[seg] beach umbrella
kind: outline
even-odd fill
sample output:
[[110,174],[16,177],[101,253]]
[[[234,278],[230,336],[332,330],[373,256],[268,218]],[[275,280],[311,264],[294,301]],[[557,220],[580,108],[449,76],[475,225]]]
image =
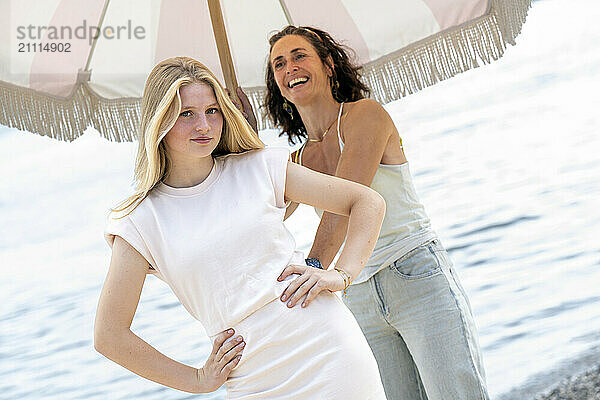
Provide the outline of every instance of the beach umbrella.
[[147,74],[158,61],[174,56],[189,56],[204,62],[234,94],[236,85],[243,87],[259,116],[259,129],[270,127],[259,109],[265,94],[264,75],[268,52],[268,36],[288,24],[313,26],[328,31],[337,39],[355,50],[356,62],[364,67],[363,78],[374,98],[385,104],[460,73],[499,58],[519,33],[532,0],[226,0],[0,0],[0,123],[62,140],[74,140],[90,125],[111,141],[134,140],[139,120],[140,99]]

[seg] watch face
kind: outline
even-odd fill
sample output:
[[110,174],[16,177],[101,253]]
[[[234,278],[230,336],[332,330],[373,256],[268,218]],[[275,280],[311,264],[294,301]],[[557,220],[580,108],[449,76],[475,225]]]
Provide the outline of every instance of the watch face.
[[305,258],[306,265],[312,267],[316,268],[323,269],[323,267],[320,261],[316,258],[307,258],[306,260]]

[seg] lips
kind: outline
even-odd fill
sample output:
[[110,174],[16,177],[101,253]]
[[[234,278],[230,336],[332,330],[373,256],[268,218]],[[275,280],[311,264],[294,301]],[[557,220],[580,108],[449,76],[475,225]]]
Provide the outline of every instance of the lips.
[[198,138],[194,138],[190,140],[193,141],[193,142],[201,144],[206,144],[208,143],[213,139],[209,137],[200,137]]

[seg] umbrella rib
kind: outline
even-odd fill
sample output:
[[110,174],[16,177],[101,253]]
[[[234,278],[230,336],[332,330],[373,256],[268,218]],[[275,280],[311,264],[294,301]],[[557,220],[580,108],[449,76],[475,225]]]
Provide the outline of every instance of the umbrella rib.
[[[100,35],[98,34],[93,40],[88,56],[84,70],[84,71],[88,71],[91,61],[96,45],[98,39]],[[101,29],[107,10],[110,0],[106,0],[100,18],[98,25],[98,29]]]
[[284,1],[286,0],[279,0],[280,5],[282,9],[288,23],[288,25],[294,25],[293,21],[292,20],[291,15]]

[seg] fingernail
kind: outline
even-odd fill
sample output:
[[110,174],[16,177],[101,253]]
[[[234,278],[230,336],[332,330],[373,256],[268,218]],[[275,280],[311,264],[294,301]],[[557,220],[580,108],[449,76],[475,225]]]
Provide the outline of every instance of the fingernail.
[[285,301],[287,297],[284,295],[281,296],[281,301]]
[[232,334],[234,332],[233,329],[229,329],[227,332],[227,333]]
[[306,303],[302,303],[302,306],[303,308],[306,307]]
[[287,305],[289,306],[287,307],[293,307],[293,305],[291,301],[290,302],[289,301]]
[[236,339],[236,341],[241,342],[242,341],[242,337],[240,336],[239,335]]

